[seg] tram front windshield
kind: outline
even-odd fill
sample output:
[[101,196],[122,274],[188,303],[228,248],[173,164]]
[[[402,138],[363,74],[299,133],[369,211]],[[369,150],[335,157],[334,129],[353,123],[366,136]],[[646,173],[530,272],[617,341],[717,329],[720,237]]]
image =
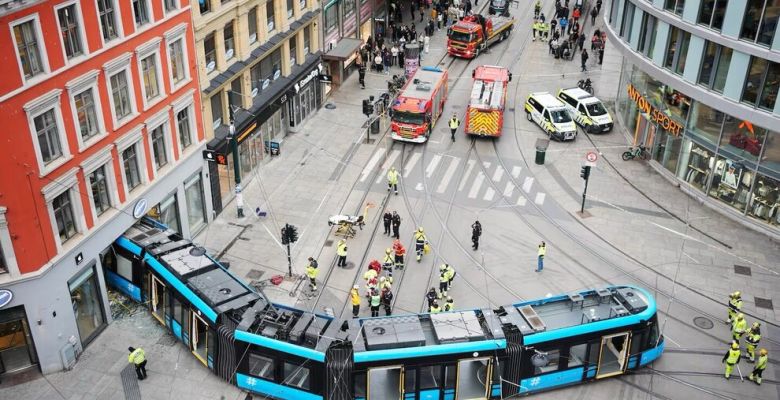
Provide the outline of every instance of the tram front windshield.
[[473,34],[468,32],[463,32],[455,30],[452,30],[450,35],[450,39],[454,41],[464,42],[468,42],[467,43],[472,41]]
[[403,111],[394,111],[392,116],[392,120],[396,122],[410,124],[419,125],[423,125],[425,120],[423,113],[415,113]]

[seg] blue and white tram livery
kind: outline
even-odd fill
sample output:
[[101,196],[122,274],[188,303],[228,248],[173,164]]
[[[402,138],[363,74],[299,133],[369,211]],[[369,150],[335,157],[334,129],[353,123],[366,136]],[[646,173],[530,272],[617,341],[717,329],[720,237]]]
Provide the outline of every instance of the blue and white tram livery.
[[103,257],[109,283],[137,301],[145,301],[154,317],[167,328],[208,368],[228,382],[251,392],[278,399],[386,400],[507,398],[620,375],[655,361],[664,350],[664,339],[659,333],[655,301],[645,289],[631,286],[615,286],[506,305],[495,310],[487,308],[435,314],[424,314],[342,320],[268,302],[263,295],[239,279],[189,241],[158,223],[144,218],[114,243],[113,251]]

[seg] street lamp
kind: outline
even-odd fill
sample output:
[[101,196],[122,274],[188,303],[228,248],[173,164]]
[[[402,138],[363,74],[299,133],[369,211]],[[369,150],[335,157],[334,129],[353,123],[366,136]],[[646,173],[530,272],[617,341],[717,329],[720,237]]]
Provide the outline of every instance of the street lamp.
[[233,157],[235,185],[235,190],[237,213],[237,218],[243,218],[244,216],[243,208],[244,204],[242,192],[241,181],[240,164],[238,146],[238,139],[235,131],[233,106],[229,106],[230,119],[229,132],[227,139],[230,140],[231,150]]

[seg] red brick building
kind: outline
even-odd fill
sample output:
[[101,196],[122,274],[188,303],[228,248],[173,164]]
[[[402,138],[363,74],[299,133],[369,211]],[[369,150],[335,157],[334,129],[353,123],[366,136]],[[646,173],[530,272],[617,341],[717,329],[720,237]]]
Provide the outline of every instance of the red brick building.
[[110,244],[141,216],[149,213],[189,237],[205,225],[210,214],[210,195],[202,157],[204,140],[189,0],[28,0],[23,2],[0,0],[0,113],[2,117],[0,171],[0,324],[15,324],[26,339],[25,347],[0,362],[7,371],[38,366],[44,372],[60,370],[110,322],[102,260]]

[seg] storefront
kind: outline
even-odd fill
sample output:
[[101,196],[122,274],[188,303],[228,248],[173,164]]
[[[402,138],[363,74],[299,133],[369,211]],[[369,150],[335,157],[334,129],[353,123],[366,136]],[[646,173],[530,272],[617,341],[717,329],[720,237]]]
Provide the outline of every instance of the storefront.
[[[11,373],[25,370],[37,366],[38,362],[29,324],[24,306],[17,306],[0,310],[0,374]],[[12,291],[0,290],[0,298],[10,300],[13,295]]]
[[388,33],[387,15],[388,11],[387,8],[389,3],[384,0],[376,0],[373,7],[374,33],[374,37],[378,37],[382,36],[387,37]]
[[652,78],[624,59],[617,103],[617,112],[627,130],[632,136],[634,145],[642,144],[649,148],[653,158],[670,176],[674,176],[681,184],[681,188],[698,197],[706,198],[717,208],[725,210],[738,218],[746,217],[767,230],[780,232],[780,133],[738,119],[690,98],[683,93]]
[[332,90],[338,89],[351,73],[354,68],[358,50],[363,43],[361,39],[344,38],[333,48],[327,51],[322,57],[323,61],[325,62],[328,74],[332,76],[332,82],[330,86]]
[[360,30],[358,38],[365,41],[370,37],[375,37],[373,31],[372,16],[372,12],[371,1],[367,0],[361,0],[360,11]]
[[322,104],[324,95],[323,90],[323,85],[320,81],[321,72],[325,67],[320,63],[294,85],[292,90],[289,94],[289,99],[287,103],[287,111],[289,127],[289,132],[298,132],[308,118],[316,112]]
[[101,292],[95,269],[95,262],[92,262],[89,266],[68,282],[69,293],[82,347],[84,347],[96,337],[107,325]]

